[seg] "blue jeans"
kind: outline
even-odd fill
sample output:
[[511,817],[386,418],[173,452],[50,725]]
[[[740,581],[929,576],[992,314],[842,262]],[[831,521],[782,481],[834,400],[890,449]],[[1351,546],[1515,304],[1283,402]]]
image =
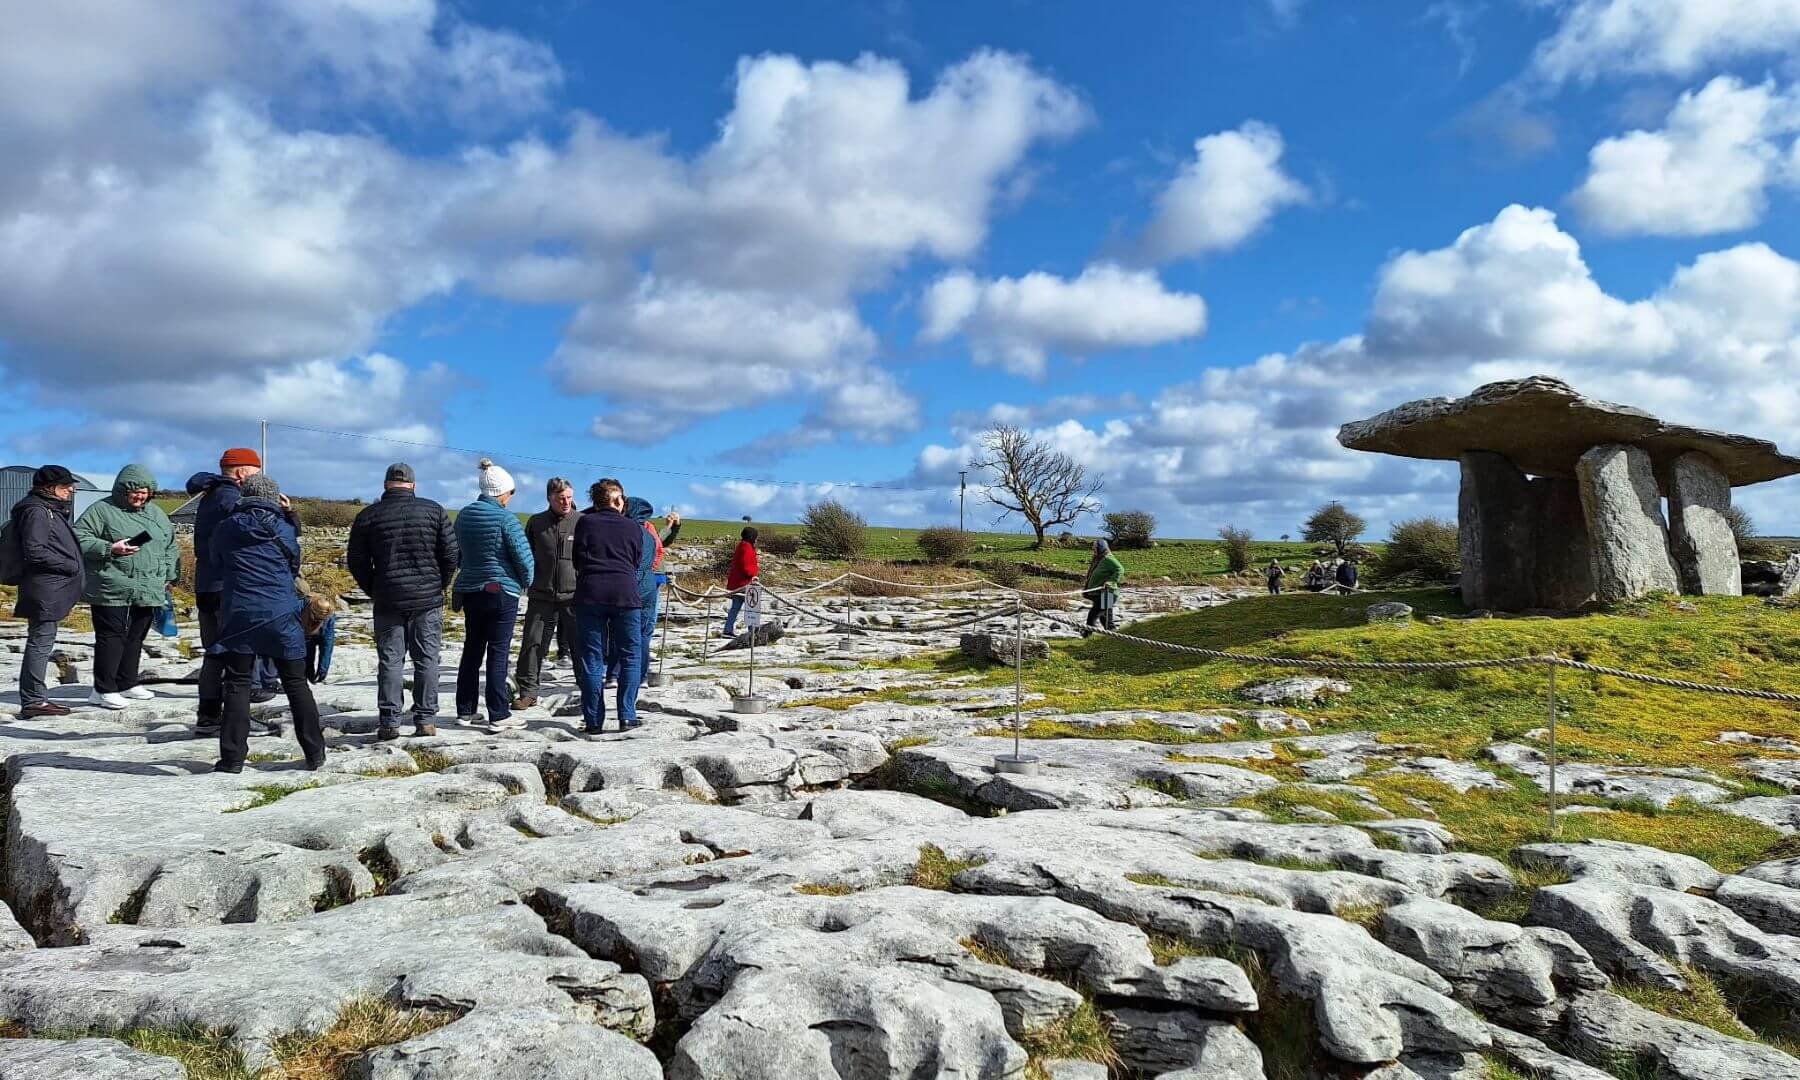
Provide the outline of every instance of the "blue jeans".
[[584,724],[589,733],[601,730],[606,720],[603,681],[607,666],[609,649],[619,657],[620,665],[617,692],[617,707],[622,729],[637,725],[636,705],[641,676],[640,609],[604,605],[578,604],[576,610],[580,633],[576,654],[576,677],[581,690]]
[[723,628],[725,637],[735,636],[734,628],[736,621],[745,603],[745,595],[741,593],[731,596],[726,620]]
[[[639,623],[639,682],[641,687],[648,675],[655,643],[655,632],[660,596],[653,592],[644,602]],[[609,638],[607,652],[607,677],[609,681],[618,681],[622,669],[622,660],[613,642]]]
[[461,594],[465,625],[465,641],[459,664],[456,688],[457,712],[460,717],[476,714],[482,695],[481,675],[485,661],[486,678],[485,697],[490,723],[511,717],[509,690],[510,648],[518,613],[519,599],[504,592],[476,591]]

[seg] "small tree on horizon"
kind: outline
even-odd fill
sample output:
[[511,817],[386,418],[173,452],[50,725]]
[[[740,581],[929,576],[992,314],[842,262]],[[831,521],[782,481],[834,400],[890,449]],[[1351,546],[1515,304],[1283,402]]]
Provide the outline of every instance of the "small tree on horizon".
[[1103,485],[1099,477],[1089,480],[1084,466],[1012,425],[996,424],[982,435],[983,455],[970,461],[970,468],[990,472],[990,481],[983,492],[988,501],[1001,508],[1000,520],[1017,513],[1032,529],[1035,535],[1034,550],[1043,548],[1046,530],[1054,526],[1074,523],[1080,516],[1097,512],[1099,505],[1095,497]]
[[1331,544],[1339,558],[1343,558],[1348,548],[1367,528],[1366,520],[1350,511],[1339,501],[1334,500],[1315,510],[1302,527],[1302,539],[1309,543],[1326,543]]

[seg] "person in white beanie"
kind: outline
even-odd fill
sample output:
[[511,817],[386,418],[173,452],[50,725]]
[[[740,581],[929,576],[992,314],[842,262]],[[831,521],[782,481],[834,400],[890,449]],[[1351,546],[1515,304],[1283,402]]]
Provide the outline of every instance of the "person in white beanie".
[[511,474],[485,457],[478,463],[480,498],[461,509],[454,524],[461,555],[454,591],[465,620],[465,640],[459,665],[456,692],[458,719],[465,724],[479,723],[482,694],[482,670],[485,664],[488,722],[494,729],[523,726],[522,720],[514,722],[508,690],[510,650],[518,613],[519,599],[534,578],[535,566],[529,542],[518,517],[507,509],[515,491]]

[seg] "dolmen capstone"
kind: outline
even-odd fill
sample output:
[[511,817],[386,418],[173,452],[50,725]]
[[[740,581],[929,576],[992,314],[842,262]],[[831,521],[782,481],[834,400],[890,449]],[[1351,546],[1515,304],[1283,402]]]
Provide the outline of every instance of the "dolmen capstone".
[[1730,507],[1731,489],[1800,473],[1800,461],[1764,440],[1670,424],[1636,408],[1587,398],[1559,379],[1535,376],[1483,385],[1463,399],[1422,399],[1341,427],[1337,439],[1344,447],[1415,458],[1459,461],[1461,474],[1458,514],[1462,596],[1467,606],[1500,610],[1573,609],[1592,600],[1615,602],[1660,592],[1741,595],[1741,571],[1736,542],[1725,513]]

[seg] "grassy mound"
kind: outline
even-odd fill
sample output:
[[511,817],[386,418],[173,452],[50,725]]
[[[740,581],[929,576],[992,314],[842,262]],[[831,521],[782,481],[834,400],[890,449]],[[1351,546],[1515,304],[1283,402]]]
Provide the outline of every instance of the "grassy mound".
[[[1547,653],[1649,673],[1738,687],[1800,692],[1800,613],[1741,598],[1652,599],[1603,613],[1563,618],[1466,619],[1454,592],[1431,589],[1368,593],[1353,598],[1307,594],[1261,597],[1133,625],[1131,634],[1179,644],[1271,656],[1383,661],[1483,659]],[[1564,759],[1619,764],[1704,767],[1729,780],[1747,781],[1735,768],[1747,748],[1717,743],[1719,732],[1735,730],[1800,739],[1800,715],[1792,706],[1674,690],[1581,673],[1558,671],[1558,745]],[[1420,753],[1473,761],[1494,741],[1520,741],[1548,721],[1545,669],[1534,667],[1417,674],[1354,672],[1344,675],[1354,689],[1321,705],[1293,709],[1321,731],[1366,730]],[[1026,667],[1026,688],[1046,695],[1041,705],[1068,712],[1137,709],[1174,711],[1246,707],[1237,690],[1297,672],[1204,659],[1109,639],[1055,643],[1050,659]],[[1680,801],[1665,810],[1646,805],[1614,806],[1612,813],[1564,815],[1560,838],[1608,837],[1691,853],[1729,871],[1800,845],[1754,822]],[[1518,844],[1547,838],[1544,794],[1521,777],[1496,768],[1509,790],[1461,794],[1422,776],[1381,771],[1356,779],[1397,815],[1417,816],[1416,800],[1429,804],[1468,849],[1503,856]],[[1182,756],[1205,759],[1204,739],[1149,721],[1102,730],[1076,728],[1044,718],[1026,728],[1032,737],[1113,737],[1182,744]],[[1411,604],[1417,617],[1445,616],[1440,623],[1373,627],[1364,622],[1364,608],[1389,599]],[[1297,785],[1264,798],[1260,807],[1282,818],[1283,801],[1341,812]],[[984,671],[950,655],[914,662],[947,671]],[[1247,764],[1294,781],[1291,761]],[[1011,682],[1011,671],[985,671],[995,685]],[[1749,784],[1749,794],[1780,794],[1764,785]]]

